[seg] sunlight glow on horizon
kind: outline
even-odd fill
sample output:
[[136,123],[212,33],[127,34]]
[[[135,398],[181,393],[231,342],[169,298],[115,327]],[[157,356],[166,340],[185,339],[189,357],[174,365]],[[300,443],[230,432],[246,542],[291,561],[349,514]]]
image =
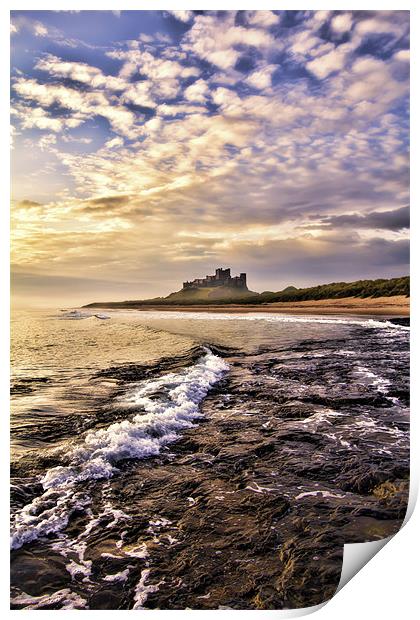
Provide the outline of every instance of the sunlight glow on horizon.
[[[121,11],[118,17],[111,11],[92,12],[12,11],[12,194],[12,278],[15,303],[79,303],[100,300],[155,297],[176,290],[194,273],[211,273],[218,264],[247,272],[251,290],[279,290],[288,285],[304,286],[337,280],[399,276],[408,273],[409,188],[408,181],[409,11],[227,11],[219,12]],[[101,31],[78,38],[92,19],[101,20]]]

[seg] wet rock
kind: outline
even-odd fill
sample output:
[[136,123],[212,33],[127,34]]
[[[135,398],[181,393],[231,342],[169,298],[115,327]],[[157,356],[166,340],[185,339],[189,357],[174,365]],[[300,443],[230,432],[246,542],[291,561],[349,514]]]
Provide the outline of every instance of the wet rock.
[[41,552],[29,549],[20,549],[12,555],[10,574],[11,580],[11,586],[20,589],[24,583],[24,590],[28,595],[38,596],[51,593],[64,587],[68,581],[69,575],[65,567],[65,562],[62,556],[57,553],[49,552],[47,556]]
[[[94,481],[79,484],[91,497],[90,511],[74,515],[63,534],[73,541],[81,536],[86,548],[84,559],[91,562],[92,582],[84,582],[82,575],[72,580],[61,556],[49,555],[54,539],[33,545],[44,554],[41,559],[15,551],[15,580],[36,595],[50,579],[56,588],[68,587],[85,592],[90,609],[131,609],[135,591],[147,566],[145,609],[291,609],[319,604],[333,596],[340,579],[344,543],[383,539],[398,530],[405,515],[408,493],[408,457],[406,391],[407,360],[398,356],[398,340],[356,328],[349,338],[301,342],[285,348],[262,347],[253,353],[219,349],[230,365],[230,374],[213,389],[202,404],[203,418],[157,457],[141,461],[132,459],[118,464],[118,473],[101,486]],[[127,383],[182,367],[193,359],[187,355],[149,366],[125,365],[109,369],[100,376],[116,382],[119,392]],[[102,422],[98,418],[93,424],[109,423],[125,412],[104,407]],[[126,581],[112,584],[104,579],[128,569]],[[48,576],[39,585],[34,576],[35,569]],[[92,515],[99,519],[95,527],[85,532]],[[25,501],[25,491],[16,490],[16,501]],[[375,368],[374,377],[362,368]]]

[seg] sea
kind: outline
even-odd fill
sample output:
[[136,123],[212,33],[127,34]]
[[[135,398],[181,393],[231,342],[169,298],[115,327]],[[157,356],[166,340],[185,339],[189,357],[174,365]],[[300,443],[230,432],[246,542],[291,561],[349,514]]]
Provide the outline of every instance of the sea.
[[18,609],[289,609],[313,606],[332,598],[340,579],[344,543],[380,540],[398,531],[406,513],[409,479],[409,320],[332,316],[297,316],[266,313],[226,313],[162,311],[101,311],[82,309],[15,311],[12,321],[11,470],[11,608]]

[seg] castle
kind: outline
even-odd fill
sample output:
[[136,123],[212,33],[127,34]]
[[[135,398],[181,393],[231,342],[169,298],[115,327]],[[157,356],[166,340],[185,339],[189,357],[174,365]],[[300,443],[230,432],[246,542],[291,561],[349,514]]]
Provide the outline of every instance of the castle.
[[183,289],[193,289],[203,287],[210,287],[227,286],[229,287],[247,290],[246,273],[242,273],[238,276],[232,277],[230,268],[225,269],[221,268],[217,268],[214,275],[208,275],[204,278],[197,278],[192,281],[187,281],[183,283]]

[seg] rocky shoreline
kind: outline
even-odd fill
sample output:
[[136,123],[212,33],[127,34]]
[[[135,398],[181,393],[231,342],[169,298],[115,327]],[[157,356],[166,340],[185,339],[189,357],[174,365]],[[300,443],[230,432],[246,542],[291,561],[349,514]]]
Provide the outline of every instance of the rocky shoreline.
[[[406,357],[398,357],[406,332],[353,328],[351,337],[325,340],[308,340],[274,349],[261,347],[253,353],[221,347],[212,350],[229,363],[229,372],[210,391],[200,407],[203,417],[157,457],[120,462],[118,474],[99,486],[94,479],[77,485],[81,501],[63,532],[40,545],[36,540],[12,552],[12,607],[18,609],[31,604],[43,609],[63,609],[60,596],[75,609],[289,609],[313,606],[332,598],[341,577],[343,543],[379,540],[398,531],[404,518],[408,495],[409,473],[407,430],[408,378]],[[97,379],[115,380],[116,396],[133,382],[182,368],[192,360],[162,360],[157,367],[117,366],[97,374]],[[192,349],[192,359],[196,359],[200,350]],[[51,589],[54,594],[40,601]],[[84,494],[91,499],[83,504]]]

